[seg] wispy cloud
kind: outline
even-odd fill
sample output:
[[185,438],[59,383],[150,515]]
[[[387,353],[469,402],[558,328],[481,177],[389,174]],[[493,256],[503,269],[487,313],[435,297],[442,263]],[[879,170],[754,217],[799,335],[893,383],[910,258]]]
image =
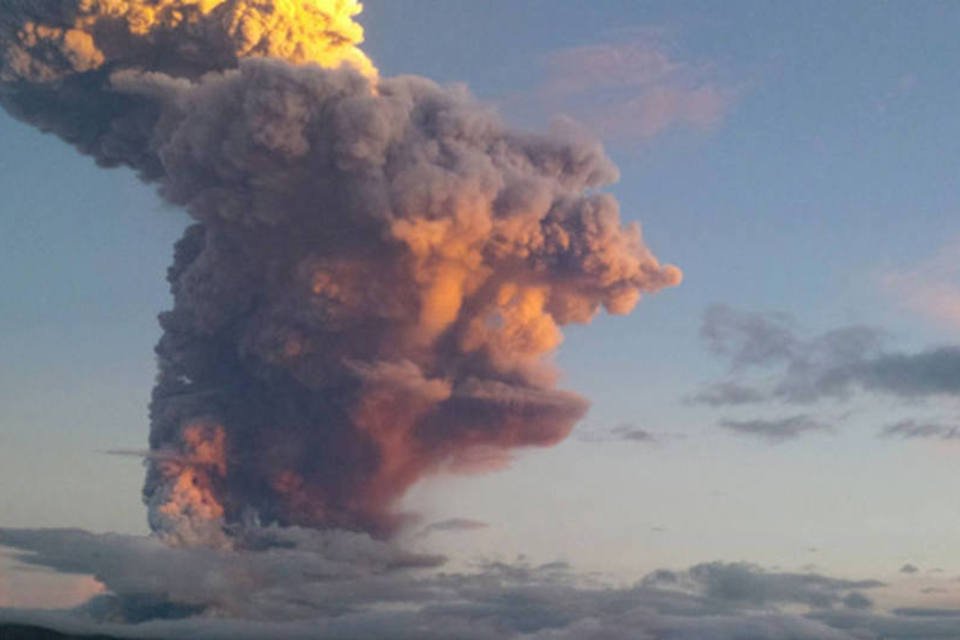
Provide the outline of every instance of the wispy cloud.
[[[860,325],[844,327],[809,337],[799,336],[783,315],[745,312],[717,304],[705,313],[701,333],[709,350],[730,362],[730,373],[727,378],[708,384],[692,396],[691,401],[714,406],[775,402],[794,404],[810,404],[826,399],[845,400],[858,391],[907,400],[936,396],[955,396],[960,394],[960,346],[949,345],[908,353],[883,349],[885,335],[877,329]],[[764,373],[761,381],[746,379],[745,374],[755,370]]]
[[685,400],[690,404],[702,404],[715,407],[723,406],[753,404],[765,400],[767,396],[764,392],[756,388],[737,382],[728,380],[709,384]]
[[882,287],[901,304],[912,310],[950,327],[960,327],[960,241],[956,241],[940,249],[935,255],[913,266],[885,273],[881,277]]
[[807,415],[797,415],[785,418],[769,420],[757,419],[740,421],[732,420],[723,420],[718,424],[724,428],[745,435],[756,437],[776,444],[797,438],[809,432],[825,432],[832,431],[831,427]]
[[918,84],[918,79],[915,74],[907,73],[897,77],[878,100],[876,104],[876,110],[881,113],[885,113],[907,98],[916,91]]
[[881,436],[904,439],[936,439],[949,440],[960,439],[960,426],[935,422],[922,422],[915,420],[904,420],[885,427],[881,432]]
[[418,535],[422,537],[436,533],[445,532],[459,532],[474,531],[489,528],[488,524],[478,520],[466,518],[450,518],[429,524],[420,531]]
[[608,141],[636,141],[648,139],[675,128],[708,131],[718,126],[726,116],[737,96],[737,90],[721,81],[714,65],[683,59],[655,29],[635,29],[620,35],[616,40],[557,50],[544,57],[544,80],[534,90],[517,97],[516,101],[535,108],[569,116]]
[[581,430],[579,438],[583,441],[590,442],[630,442],[651,444],[658,443],[661,439],[660,435],[631,423],[625,422],[610,428]]
[[650,443],[657,441],[657,437],[651,432],[645,429],[628,424],[622,424],[614,428],[611,434],[613,438],[622,441]]

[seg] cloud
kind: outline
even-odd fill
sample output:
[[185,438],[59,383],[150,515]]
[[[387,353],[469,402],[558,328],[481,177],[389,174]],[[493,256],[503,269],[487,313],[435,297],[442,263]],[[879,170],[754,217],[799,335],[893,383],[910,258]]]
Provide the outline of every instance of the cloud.
[[888,639],[905,640],[932,640],[936,639],[951,640],[957,638],[957,630],[960,626],[960,612],[948,610],[926,610],[932,615],[926,616],[911,615],[919,610],[896,610],[888,614],[877,614],[849,609],[837,609],[812,613],[809,617],[844,635],[838,636],[849,639],[884,640]]
[[701,338],[710,351],[729,360],[734,369],[743,369],[753,366],[789,361],[797,349],[797,339],[794,335],[789,316],[781,313],[747,313],[719,304],[708,307],[704,313],[700,331]]
[[893,107],[902,102],[917,90],[918,80],[916,75],[908,73],[900,76],[895,81],[880,98],[876,104],[876,110],[881,113],[885,113]]
[[669,588],[678,588],[715,600],[756,607],[779,604],[801,604],[816,608],[827,608],[842,604],[844,598],[863,589],[874,589],[885,585],[875,580],[854,581],[832,578],[812,573],[769,572],[753,564],[712,562],[695,565],[685,572],[658,571],[646,577],[643,584]]
[[809,572],[770,571],[749,563],[705,562],[683,570],[658,570],[629,586],[602,585],[576,574],[567,564],[483,563],[470,573],[446,573],[441,558],[415,553],[355,532],[260,529],[245,551],[171,548],[149,538],[68,530],[0,530],[0,542],[16,549],[21,561],[74,575],[93,574],[106,592],[73,611],[0,610],[0,623],[38,624],[72,633],[95,633],[127,638],[229,640],[342,640],[364,638],[383,640],[649,640],[667,638],[674,640],[856,640],[954,638],[960,625],[960,612],[949,609],[900,608],[889,612],[877,610],[868,594],[885,586],[875,579],[851,580]]
[[420,531],[419,535],[424,536],[439,532],[460,532],[473,531],[488,528],[488,524],[484,522],[472,519],[464,518],[450,518],[429,524]]
[[[960,346],[943,346],[910,353],[883,350],[885,335],[875,328],[858,325],[839,328],[807,338],[797,335],[787,317],[780,314],[749,313],[718,305],[705,311],[701,333],[708,350],[728,361],[731,370],[727,378],[706,385],[691,397],[690,401],[715,406],[750,404],[769,401],[793,404],[808,404],[827,399],[845,400],[858,391],[904,399],[960,394]],[[746,380],[746,374],[755,371],[763,372],[765,383]]]
[[899,303],[907,308],[953,328],[960,327],[960,241],[956,241],[941,248],[936,254],[912,267],[891,271],[882,275],[880,280],[882,288]]
[[872,608],[873,602],[868,598],[859,592],[851,592],[842,598],[841,602],[846,608],[853,609],[867,609]]
[[620,424],[611,431],[611,439],[623,441],[651,443],[657,440],[656,436],[649,431],[629,424]]
[[521,96],[519,101],[534,109],[563,113],[582,123],[605,139],[612,141],[649,139],[672,129],[713,130],[725,118],[736,97],[736,91],[720,81],[715,69],[709,64],[687,61],[677,57],[660,33],[653,30],[632,30],[628,39],[590,44],[554,51],[544,59],[545,79],[534,92]]
[[567,437],[589,406],[585,398],[556,388],[558,373],[550,356],[560,344],[564,325],[588,323],[602,311],[627,314],[643,295],[680,283],[682,272],[655,259],[636,224],[623,224],[615,197],[599,190],[617,180],[619,172],[595,139],[556,130],[537,134],[513,130],[462,86],[443,87],[421,76],[381,77],[358,47],[362,37],[356,0],[245,1],[145,0],[75,2],[4,2],[0,18],[0,108],[41,130],[55,134],[104,166],[129,168],[194,219],[177,244],[168,276],[174,306],[161,316],[144,493],[150,527],[174,544],[234,545],[229,533],[251,521],[389,534],[402,524],[397,502],[418,480],[441,471],[478,471],[503,466],[517,448],[553,446]]
[[708,385],[687,399],[688,404],[702,404],[715,407],[734,405],[752,404],[765,400],[766,396],[762,391],[752,387],[732,381],[722,381]]
[[[72,574],[92,573],[108,592],[76,610],[56,612],[0,610],[0,621],[41,624],[72,632],[111,634],[125,637],[230,639],[277,638],[412,640],[452,639],[600,640],[669,638],[839,640],[878,638],[871,630],[888,622],[891,615],[864,613],[873,604],[864,593],[884,586],[876,580],[848,580],[811,573],[772,572],[748,563],[706,562],[681,571],[659,570],[628,586],[601,585],[578,576],[566,563],[530,564],[486,562],[470,573],[445,573],[439,558],[413,553],[353,532],[262,529],[247,551],[169,548],[150,538],[67,530],[0,530],[0,543],[13,547],[24,562]],[[842,630],[851,618],[839,616],[839,627],[827,616],[851,611],[860,615],[856,635]],[[941,621],[934,617],[919,626]]]
[[629,442],[653,444],[660,441],[660,437],[656,434],[646,429],[637,426],[631,423],[621,423],[613,427],[603,430],[597,429],[590,431],[582,431],[580,435],[580,439],[587,442]]
[[[42,569],[17,567],[12,566],[0,555],[0,608],[68,608],[78,605],[103,592],[103,586],[90,576],[66,576]],[[0,632],[0,638],[5,637]]]
[[[87,615],[97,618],[121,617],[134,623],[173,612],[198,613],[256,619],[278,619],[344,611],[364,588],[370,594],[392,583],[391,576],[416,568],[440,567],[444,560],[441,556],[414,553],[359,533],[270,528],[246,531],[245,545],[253,550],[241,553],[201,547],[187,548],[170,547],[153,538],[115,534],[96,534],[74,529],[0,529],[0,544],[16,549],[16,559],[25,564],[76,575],[92,575],[110,594],[93,599],[85,607]],[[380,596],[390,598],[389,589]],[[342,591],[349,582],[348,592]]]
[[918,567],[910,563],[908,563],[903,565],[900,569],[900,573],[909,574],[914,574],[919,571]]
[[931,395],[955,395],[960,393],[960,347],[947,346],[910,354],[895,353],[882,355],[874,359],[863,362],[852,374],[853,382],[858,383],[866,390],[906,397],[917,397]]
[[753,436],[775,443],[781,443],[785,441],[795,439],[808,432],[825,431],[832,430],[829,426],[815,420],[807,415],[798,415],[781,419],[769,420],[757,419],[741,421],[729,420],[724,420],[719,423],[721,427],[746,435]]
[[893,610],[897,615],[909,617],[931,617],[954,616],[960,616],[960,608],[938,608],[916,607],[904,607]]
[[960,438],[960,427],[934,422],[921,422],[914,420],[904,420],[888,426],[882,430],[881,435],[885,437],[898,437],[902,439],[921,439],[936,438],[944,440],[950,440]]

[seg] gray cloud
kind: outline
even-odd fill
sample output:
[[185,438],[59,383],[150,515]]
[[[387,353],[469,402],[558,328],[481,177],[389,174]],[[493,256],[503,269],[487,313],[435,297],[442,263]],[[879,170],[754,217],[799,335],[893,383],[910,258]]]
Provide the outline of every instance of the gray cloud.
[[842,634],[842,638],[866,640],[932,640],[936,639],[951,640],[957,638],[957,629],[960,629],[960,612],[948,610],[927,610],[933,615],[925,616],[910,615],[918,610],[896,610],[890,614],[878,614],[850,609],[835,609],[815,612],[807,616]]
[[873,602],[861,593],[855,591],[849,593],[840,600],[843,606],[850,609],[867,609],[872,608]]
[[888,612],[875,610],[867,593],[883,586],[879,581],[842,579],[819,574],[769,571],[747,563],[706,562],[682,571],[657,570],[631,586],[602,586],[581,580],[564,562],[544,565],[485,563],[469,574],[444,573],[440,558],[413,553],[354,532],[265,529],[256,532],[246,551],[169,548],[152,539],[112,534],[97,535],[75,530],[0,530],[0,542],[16,549],[20,560],[59,571],[94,574],[110,591],[75,611],[0,610],[0,623],[34,623],[73,633],[96,633],[128,638],[212,640],[353,640],[369,638],[380,640],[661,640],[855,640],[956,638],[960,613],[950,609],[901,608]]
[[621,423],[613,427],[603,430],[599,429],[589,430],[581,432],[580,439],[589,442],[627,442],[646,443],[651,444],[659,442],[660,438],[653,432],[630,423]]
[[707,385],[698,392],[687,399],[689,404],[702,404],[715,407],[758,403],[765,400],[767,396],[763,391],[734,381],[722,381]]
[[153,538],[114,534],[97,534],[71,529],[0,529],[0,543],[15,550],[16,559],[31,566],[44,567],[63,573],[92,575],[110,591],[110,595],[96,597],[84,608],[87,616],[104,619],[119,617],[136,622],[149,617],[156,611],[186,611],[253,619],[277,619],[339,613],[352,608],[355,599],[373,598],[386,601],[409,595],[410,589],[391,589],[404,583],[393,578],[398,573],[441,566],[444,560],[442,556],[414,553],[359,533],[270,527],[244,530],[244,545],[253,550],[241,553],[205,548],[177,548],[168,546]]
[[625,441],[642,442],[653,442],[657,440],[656,436],[649,431],[629,424],[622,424],[614,428],[611,433],[613,439]]
[[908,563],[903,565],[900,569],[900,573],[909,574],[914,574],[919,571],[918,567],[910,563]]
[[872,603],[862,592],[883,586],[876,580],[846,580],[810,573],[771,572],[747,563],[704,563],[683,571],[657,571],[631,586],[602,586],[582,581],[565,562],[542,565],[486,563],[470,574],[443,573],[440,558],[410,552],[354,532],[265,529],[257,532],[245,551],[169,548],[152,539],[112,534],[97,535],[75,530],[0,530],[0,543],[13,547],[22,561],[63,572],[94,574],[109,591],[71,613],[0,610],[0,621],[43,624],[67,631],[177,640],[181,638],[226,639],[278,638],[412,640],[519,638],[529,640],[687,639],[848,640],[880,637],[870,630],[890,618],[885,613],[862,617],[856,635],[841,629],[851,618],[840,617],[840,627],[819,618],[827,613],[866,610]]
[[914,397],[940,394],[945,395],[954,395],[960,393],[960,347],[947,346],[911,354],[885,354],[864,363],[854,371],[855,380],[867,390],[907,397]]
[[792,417],[770,420],[756,419],[743,421],[725,420],[718,423],[722,427],[746,435],[754,436],[774,443],[778,443],[797,438],[808,432],[830,431],[831,427],[815,420],[808,415],[797,415]]
[[932,422],[921,422],[914,420],[904,420],[888,426],[882,430],[881,435],[885,437],[897,437],[901,439],[917,439],[936,438],[947,440],[960,438],[960,427]]
[[[706,385],[690,398],[692,402],[714,406],[741,405],[768,401],[798,404],[811,403],[826,399],[846,399],[856,392],[869,392],[903,399],[960,394],[960,347],[945,346],[912,353],[891,352],[883,350],[884,334],[877,329],[858,325],[840,328],[807,338],[797,335],[789,319],[781,314],[743,312],[718,304],[705,312],[700,334],[709,351],[728,361],[731,370],[728,378]],[[751,371],[762,372],[766,383],[757,383],[744,377]]]
[[861,599],[867,599],[858,591],[885,586],[881,582],[874,580],[843,580],[812,573],[767,572],[758,566],[746,563],[733,563],[712,562],[697,565],[682,573],[661,570],[646,577],[643,584],[652,586],[683,589],[714,600],[756,607],[780,604],[801,604],[816,608],[827,608],[843,604],[845,599],[856,593],[859,597],[854,600],[858,604],[862,604]]
[[473,519],[463,518],[451,518],[432,523],[428,525],[421,530],[420,535],[426,536],[438,532],[452,532],[471,531],[483,529],[490,527],[487,523]]
[[788,315],[775,313],[744,313],[724,305],[713,305],[704,312],[700,333],[705,344],[710,351],[729,360],[734,368],[740,368],[789,361],[797,348],[797,340],[793,333]]
[[960,616],[960,608],[938,608],[916,607],[903,607],[894,609],[894,613],[901,616],[912,617],[920,617],[933,618],[947,616]]

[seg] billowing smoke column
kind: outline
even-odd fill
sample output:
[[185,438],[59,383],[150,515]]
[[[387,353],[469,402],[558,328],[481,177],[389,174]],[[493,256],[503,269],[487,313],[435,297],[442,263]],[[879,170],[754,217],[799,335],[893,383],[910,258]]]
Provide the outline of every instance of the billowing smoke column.
[[660,265],[644,245],[637,226],[621,227],[616,200],[594,190],[618,177],[598,145],[568,136],[515,133],[465,92],[416,77],[382,79],[357,46],[363,33],[352,20],[360,6],[351,0],[0,0],[0,100],[10,113],[75,145],[105,166],[129,165],[196,220],[177,244],[168,276],[175,306],[160,316],[159,373],[151,407],[150,459],[144,494],[154,530],[173,543],[231,545],[229,533],[253,522],[357,529],[385,535],[397,524],[391,505],[425,473],[495,465],[514,447],[551,445],[565,438],[588,406],[580,396],[555,389],[555,373],[546,358],[561,341],[560,325],[589,322],[601,307],[617,315],[630,311],[641,295],[680,282],[678,269]]

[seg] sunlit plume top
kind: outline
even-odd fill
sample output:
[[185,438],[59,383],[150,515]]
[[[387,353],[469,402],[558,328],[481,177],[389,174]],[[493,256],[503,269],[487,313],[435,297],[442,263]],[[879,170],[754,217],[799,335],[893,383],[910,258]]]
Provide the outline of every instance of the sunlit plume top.
[[[52,82],[76,73],[121,66],[176,72],[180,76],[200,75],[204,72],[234,68],[242,57],[274,57],[296,64],[315,63],[331,69],[346,64],[372,78],[378,74],[373,64],[357,46],[363,41],[363,29],[354,19],[363,6],[354,0],[0,0],[0,38],[8,45],[0,54],[0,81]],[[22,22],[23,13],[31,19]]]

